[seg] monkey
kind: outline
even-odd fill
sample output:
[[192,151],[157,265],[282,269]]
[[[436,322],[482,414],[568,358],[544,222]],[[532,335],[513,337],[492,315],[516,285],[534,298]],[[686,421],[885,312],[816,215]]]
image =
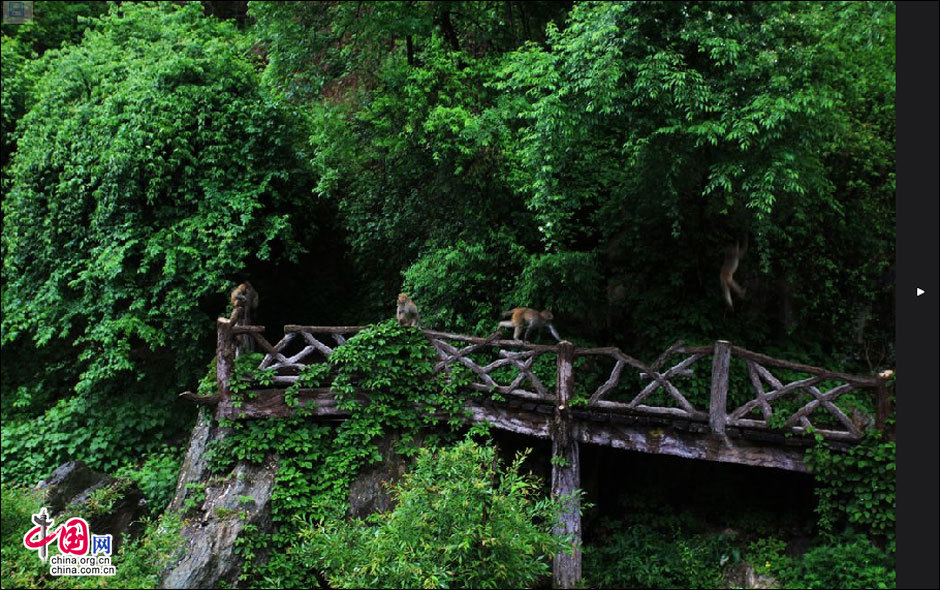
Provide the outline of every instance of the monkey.
[[720,271],[720,285],[725,300],[729,308],[733,311],[733,304],[731,294],[731,289],[740,297],[744,297],[746,290],[738,285],[733,279],[733,275],[737,269],[740,261],[747,249],[748,244],[747,239],[747,234],[742,241],[725,247],[725,259]]
[[246,281],[238,286],[230,293],[230,301],[233,308],[231,318],[232,326],[237,323],[244,324],[250,324],[252,320],[252,314],[257,309],[259,302],[259,298],[258,294],[249,281]]
[[400,325],[404,326],[419,327],[420,317],[416,304],[404,293],[399,293],[397,300],[397,304],[396,317]]
[[[245,281],[232,290],[230,297],[230,302],[233,308],[230,318],[230,325],[234,326],[237,324],[246,325],[252,323],[252,317],[259,304],[259,295],[249,281]],[[248,334],[244,334],[238,337],[238,348],[237,352],[239,355],[252,352],[254,348],[253,338]]]
[[511,317],[511,319],[499,322],[498,328],[510,327],[514,328],[513,340],[518,340],[524,326],[526,326],[525,336],[523,341],[527,341],[530,333],[534,328],[547,327],[556,341],[562,341],[552,324],[553,318],[553,314],[549,311],[540,311],[526,307],[517,307],[502,313],[503,318]]

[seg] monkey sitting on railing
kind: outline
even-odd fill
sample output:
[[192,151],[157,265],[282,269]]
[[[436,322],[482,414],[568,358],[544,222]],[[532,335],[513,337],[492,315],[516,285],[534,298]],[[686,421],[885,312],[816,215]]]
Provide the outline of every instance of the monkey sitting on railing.
[[[245,281],[232,290],[230,297],[230,302],[233,307],[230,318],[230,325],[233,327],[237,325],[251,325],[254,313],[259,305],[259,295],[249,281]],[[248,334],[243,334],[238,339],[239,341],[237,355],[248,353],[253,351],[253,338]]]
[[399,324],[403,326],[419,327],[420,317],[416,304],[404,293],[398,294],[397,302],[396,317]]

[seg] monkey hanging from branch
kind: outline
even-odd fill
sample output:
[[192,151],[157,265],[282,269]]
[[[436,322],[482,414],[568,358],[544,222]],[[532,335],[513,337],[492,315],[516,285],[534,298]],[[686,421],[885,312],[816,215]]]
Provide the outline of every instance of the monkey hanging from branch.
[[721,291],[729,309],[734,310],[731,292],[732,290],[739,298],[744,298],[746,290],[735,282],[733,276],[737,269],[741,260],[748,248],[748,237],[745,233],[743,238],[737,241],[733,244],[728,244],[725,248],[725,258],[719,273]]

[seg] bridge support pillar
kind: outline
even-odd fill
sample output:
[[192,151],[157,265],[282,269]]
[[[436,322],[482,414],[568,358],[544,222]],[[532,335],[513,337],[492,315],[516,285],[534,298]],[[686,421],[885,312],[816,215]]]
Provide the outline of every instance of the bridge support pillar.
[[232,326],[229,318],[217,318],[216,374],[220,399],[223,403],[229,402],[230,392],[230,382],[233,370],[235,355],[235,348],[232,331]]
[[725,434],[727,418],[727,400],[731,355],[731,342],[720,340],[715,343],[713,360],[709,418],[711,432],[717,434]]
[[581,578],[581,529],[580,506],[580,464],[579,447],[574,430],[575,425],[570,415],[569,402],[574,387],[573,374],[574,345],[563,340],[559,345],[557,365],[557,401],[551,428],[552,446],[552,497],[562,499],[564,507],[553,530],[554,534],[570,536],[572,543],[572,551],[556,554],[553,564],[553,588],[576,588]]

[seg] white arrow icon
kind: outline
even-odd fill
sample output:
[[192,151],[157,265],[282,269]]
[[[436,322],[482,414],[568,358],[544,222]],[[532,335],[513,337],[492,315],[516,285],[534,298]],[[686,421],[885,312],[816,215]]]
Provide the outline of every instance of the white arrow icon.
[[916,288],[916,296],[918,296],[918,297],[924,294],[925,292],[924,290],[920,288]]

